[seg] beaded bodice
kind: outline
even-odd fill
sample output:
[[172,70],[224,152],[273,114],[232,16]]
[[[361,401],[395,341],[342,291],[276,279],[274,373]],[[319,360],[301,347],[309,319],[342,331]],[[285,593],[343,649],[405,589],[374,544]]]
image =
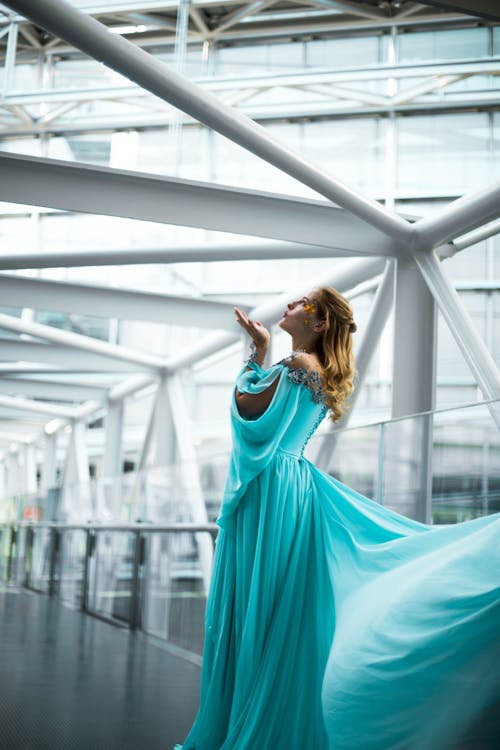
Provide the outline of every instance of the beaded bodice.
[[301,367],[295,368],[289,367],[290,358],[288,357],[279,361],[277,364],[283,364],[287,366],[288,370],[287,376],[290,381],[298,384],[302,384],[309,388],[312,400],[316,403],[325,403],[325,398],[322,386],[320,374],[316,370],[311,370]]
[[310,409],[302,408],[296,415],[283,438],[281,445],[282,449],[296,451],[301,455],[304,451],[308,442],[327,414],[328,408],[325,401],[325,397],[319,372],[301,367],[292,367],[291,363],[296,353],[292,352],[292,354],[276,363],[285,365],[287,369],[287,377],[289,381],[301,387],[307,388],[311,396],[309,401]]

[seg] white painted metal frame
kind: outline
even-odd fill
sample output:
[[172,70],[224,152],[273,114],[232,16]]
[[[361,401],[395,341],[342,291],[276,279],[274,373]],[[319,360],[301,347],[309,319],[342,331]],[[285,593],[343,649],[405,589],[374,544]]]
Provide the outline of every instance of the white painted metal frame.
[[35,5],[28,0],[9,0],[9,6],[108,66],[213,129],[277,167],[330,200],[361,218],[391,237],[402,241],[410,239],[411,229],[405,221],[341,182],[332,178],[302,157],[283,145],[268,133],[242,114],[224,104],[212,94],[202,90],[187,78],[171,70],[164,64],[122,37],[113,34],[103,25],[62,0],[47,0],[41,5]]
[[[291,197],[253,190],[246,190],[194,181],[42,158],[2,152],[0,156],[0,200],[22,204],[113,216],[241,234],[293,243],[304,243],[336,248],[351,255],[399,255],[397,240],[386,238],[385,232],[376,228],[325,201]],[[394,215],[395,224],[406,226],[406,232],[411,232],[410,222],[398,215]],[[210,259],[210,250],[207,246],[206,257]],[[239,251],[234,247],[234,258]]]
[[[499,74],[500,58],[456,63],[447,63],[369,66],[347,71],[323,68],[297,73],[262,74],[242,77],[224,76],[195,79],[196,84],[206,91],[216,93],[221,101],[238,109],[254,119],[264,120],[272,117],[334,115],[387,114],[392,112],[435,111],[442,109],[449,110],[494,105],[498,98],[497,92],[483,89],[479,82],[477,91],[447,91],[448,87],[462,79]],[[135,85],[123,85],[73,89],[44,90],[25,92],[5,92],[3,103],[5,110],[3,134],[11,138],[29,134],[101,130],[107,127],[144,127],[179,123],[179,114],[163,102],[151,97],[151,93]],[[92,101],[124,101],[140,106],[144,98],[149,104],[149,112],[138,110],[114,116],[82,112],[79,108]],[[379,81],[386,78],[408,80],[409,85],[391,94],[375,94],[364,87],[368,82]],[[297,101],[264,104],[257,98],[261,92],[285,89],[297,92]],[[41,104],[47,107],[45,114],[38,117],[30,114],[30,108]],[[300,91],[314,92],[320,96],[301,101]],[[435,96],[436,91],[445,92],[446,96]],[[12,115],[18,116],[18,122],[12,122]],[[64,116],[73,110],[71,118]],[[417,77],[418,83],[411,83]]]
[[[42,4],[34,4],[26,0],[11,0],[8,5],[163,99],[277,167],[368,224],[379,237],[380,245],[375,254],[415,261],[448,324],[486,399],[500,398],[500,373],[439,263],[435,249],[455,239],[500,216],[500,185],[495,185],[454,202],[436,216],[412,224],[320,170],[272,138],[269,134],[240,113],[222,103],[211,94],[165,66],[123,38],[113,35],[97,21],[60,0],[47,0]],[[105,344],[93,348],[86,342],[79,341],[82,348],[135,363],[163,373],[182,368],[233,342],[236,335],[230,332],[210,337],[167,363]],[[279,298],[271,304],[250,312],[265,323],[276,319],[276,313],[282,311],[283,299]],[[70,345],[77,345],[71,334],[64,333],[65,338],[54,339],[52,333],[18,328],[5,316],[0,316],[0,324]],[[371,275],[382,270],[375,260],[359,261],[354,273],[370,268]],[[59,167],[61,182],[72,167],[43,160],[45,167]],[[92,402],[81,407],[80,418],[74,425],[81,425],[81,414],[90,413],[97,407]],[[11,195],[21,188],[28,189],[25,180],[11,186]],[[337,289],[342,289],[342,280],[337,273],[332,273]],[[272,198],[264,194],[253,194],[264,203]],[[266,233],[266,237],[289,240],[295,239]],[[351,266],[347,272],[347,279],[352,283],[353,271]],[[382,316],[377,306],[377,326],[381,324]],[[30,159],[19,160],[28,169]],[[389,282],[387,271],[381,289]],[[119,179],[124,173],[117,170],[114,175]],[[312,242],[309,236],[298,240]],[[323,277],[322,283],[330,283]]]

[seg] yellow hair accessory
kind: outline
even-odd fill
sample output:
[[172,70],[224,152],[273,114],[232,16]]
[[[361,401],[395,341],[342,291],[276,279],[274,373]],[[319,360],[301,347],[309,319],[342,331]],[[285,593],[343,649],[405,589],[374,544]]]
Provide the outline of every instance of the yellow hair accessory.
[[313,313],[316,312],[316,307],[315,303],[312,302],[305,305],[304,306],[304,310],[309,313]]

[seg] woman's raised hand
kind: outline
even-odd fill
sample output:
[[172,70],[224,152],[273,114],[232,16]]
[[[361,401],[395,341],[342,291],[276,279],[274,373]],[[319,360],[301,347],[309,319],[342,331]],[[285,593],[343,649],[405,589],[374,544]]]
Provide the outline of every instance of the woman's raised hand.
[[268,348],[270,341],[270,333],[260,321],[254,321],[248,318],[248,315],[243,311],[236,307],[234,309],[237,321],[247,332],[253,340],[258,348]]

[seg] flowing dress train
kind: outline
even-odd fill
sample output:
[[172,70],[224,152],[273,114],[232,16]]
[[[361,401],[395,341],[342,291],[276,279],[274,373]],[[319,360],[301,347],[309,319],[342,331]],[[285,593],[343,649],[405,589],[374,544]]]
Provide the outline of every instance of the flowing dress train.
[[219,527],[205,618],[205,635],[199,711],[186,740],[174,750],[463,750],[500,750],[500,513],[452,525],[434,526],[411,520],[376,503],[322,471],[303,456],[304,447],[327,413],[318,384],[304,369],[292,369],[284,359],[265,370],[256,363],[241,368],[235,384],[240,392],[258,393],[280,378],[270,405],[259,417],[246,419],[239,415],[233,390],[230,409],[233,445],[218,523]]

